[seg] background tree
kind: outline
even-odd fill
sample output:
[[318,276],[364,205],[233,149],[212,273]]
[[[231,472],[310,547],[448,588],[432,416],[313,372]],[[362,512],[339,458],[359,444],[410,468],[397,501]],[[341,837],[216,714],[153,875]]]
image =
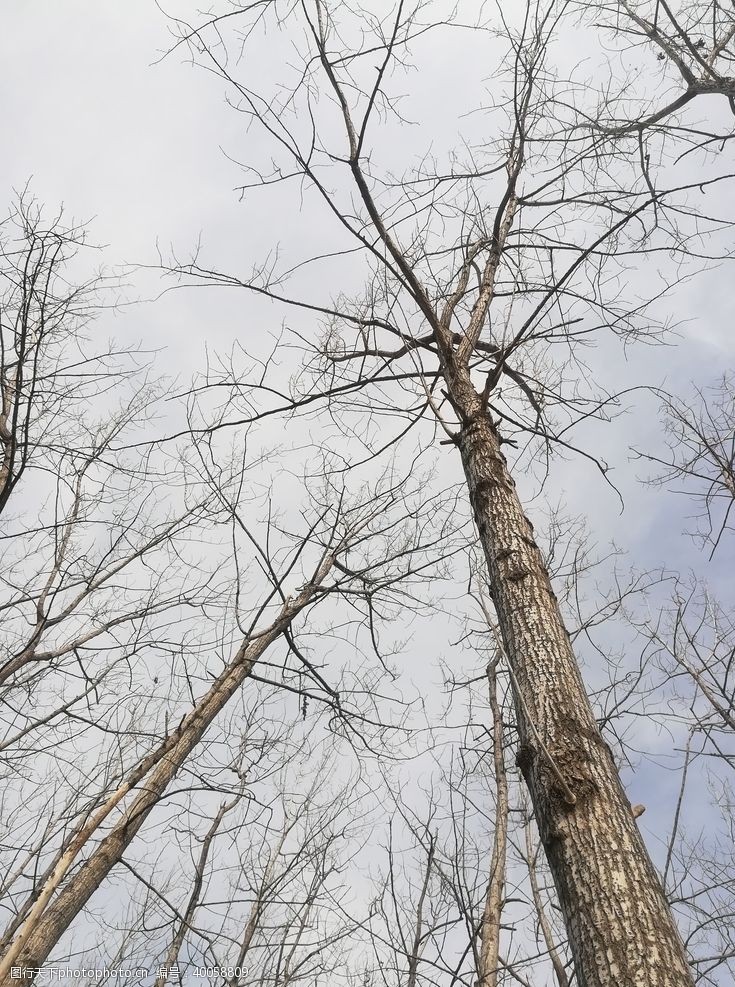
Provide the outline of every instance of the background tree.
[[[656,72],[666,82],[663,93],[641,95],[646,102],[626,118],[610,119],[605,125],[641,134],[648,129],[670,129],[679,139],[714,149],[725,144],[732,136],[725,130],[708,134],[677,125],[674,115],[700,96],[723,96],[731,113],[735,114],[735,75],[733,68],[735,57],[735,20],[731,6],[716,0],[697,0],[689,2],[658,0],[642,3],[615,0],[614,3],[594,3],[586,6],[586,12],[613,35],[625,51],[638,50],[660,62]],[[625,95],[624,100],[631,101],[630,93]],[[613,109],[618,111],[622,101]]]
[[694,518],[696,525],[692,535],[704,545],[711,546],[710,559],[714,555],[722,538],[731,528],[731,513],[735,499],[735,391],[732,375],[728,373],[706,390],[694,386],[691,400],[665,393],[661,395],[668,450],[666,456],[642,452],[638,452],[656,466],[658,472],[652,482],[660,486],[686,493],[700,508]]
[[[304,500],[294,505],[283,485],[280,510],[273,484],[290,462],[287,449],[272,458],[251,429],[235,447],[196,437],[198,416],[210,413],[197,402],[195,385],[182,407],[183,441],[165,449],[140,435],[156,395],[135,391],[124,412],[96,409],[91,400],[75,412],[79,445],[61,448],[60,465],[46,498],[24,497],[25,488],[43,494],[28,465],[48,469],[48,444],[29,441],[23,470],[17,474],[6,507],[3,645],[4,764],[10,784],[5,794],[4,907],[8,919],[3,938],[2,978],[29,981],[70,929],[74,935],[91,898],[121,864],[134,838],[163,808],[182,771],[194,778],[216,751],[225,758],[211,769],[217,776],[238,758],[227,751],[232,735],[212,736],[218,717],[249,679],[295,700],[283,716],[307,718],[311,704],[325,708],[332,729],[356,745],[370,745],[369,735],[400,729],[402,702],[395,717],[381,703],[382,666],[360,670],[360,648],[377,642],[398,601],[411,598],[417,607],[425,580],[442,576],[442,559],[463,544],[459,530],[444,504],[420,495],[420,466],[414,461],[407,477],[389,466],[370,490],[335,481],[322,468],[303,477]],[[42,340],[23,376],[29,394],[38,393],[33,373],[41,373],[59,337],[72,350],[83,341],[73,320]],[[318,640],[331,638],[335,620],[344,638],[353,622],[353,665],[343,658],[330,684]],[[326,604],[322,625],[294,626],[318,603]],[[280,964],[290,978],[295,958],[290,941]],[[310,904],[292,920],[307,935]],[[337,614],[340,597],[350,617],[343,626]],[[185,922],[168,948],[180,951]],[[274,645],[282,650],[278,659],[260,660]],[[248,793],[241,783],[225,804]]]

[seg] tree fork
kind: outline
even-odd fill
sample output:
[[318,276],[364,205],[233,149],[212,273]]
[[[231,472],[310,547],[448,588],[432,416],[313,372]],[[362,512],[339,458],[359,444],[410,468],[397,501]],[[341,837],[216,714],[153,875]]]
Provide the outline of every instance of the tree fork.
[[599,730],[547,571],[500,447],[500,437],[469,380],[457,375],[450,385],[464,421],[458,441],[472,506],[486,560],[503,642],[513,672],[516,711],[520,741],[518,762],[531,796],[538,828],[560,901],[580,987],[692,987],[694,982],[682,943],[657,874],[641,837],[610,750]]

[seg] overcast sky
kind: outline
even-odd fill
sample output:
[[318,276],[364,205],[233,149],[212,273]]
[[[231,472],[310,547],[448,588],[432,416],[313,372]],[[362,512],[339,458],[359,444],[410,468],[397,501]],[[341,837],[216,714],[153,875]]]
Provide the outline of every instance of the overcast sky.
[[[243,133],[243,120],[225,104],[222,82],[185,63],[182,52],[155,64],[172,39],[166,19],[152,0],[34,0],[3,5],[0,68],[4,141],[0,164],[0,178],[5,202],[30,179],[33,193],[53,211],[62,202],[70,217],[91,223],[91,239],[106,245],[104,256],[109,265],[155,263],[157,242],[165,252],[171,243],[184,253],[201,237],[214,256],[248,267],[287,230],[300,228],[291,202],[240,203],[235,189],[243,176],[226,154],[239,153],[254,137]],[[553,475],[550,498],[564,497],[569,513],[585,515],[602,550],[613,540],[630,553],[631,562],[642,567],[662,564],[705,573],[722,597],[733,599],[727,550],[706,567],[702,555],[682,533],[690,507],[687,501],[642,488],[636,479],[647,470],[629,463],[629,446],[654,447],[661,437],[652,402],[642,400],[637,410],[601,431],[596,448],[615,469],[615,478],[625,496],[626,510],[621,518],[618,500],[584,459],[571,460]],[[259,338],[279,326],[282,314],[254,304],[250,298],[223,291],[176,293],[154,303],[137,305],[103,317],[96,332],[167,351],[161,365],[186,378],[201,364],[205,344],[227,348],[234,339]],[[683,320],[684,344],[665,349],[642,348],[630,352],[628,363],[617,350],[606,354],[604,365],[610,386],[652,382],[682,390],[691,378],[705,385],[734,362],[735,337],[732,331],[732,276],[714,272],[685,287],[676,297],[676,316]],[[457,114],[453,92],[438,86],[424,94],[435,108],[436,126],[449,141]],[[155,276],[133,274],[127,297],[152,296],[159,290]],[[176,0],[176,13],[183,17],[194,5]],[[416,138],[409,127],[406,142]]]
[[[6,201],[30,179],[33,193],[52,210],[63,204],[70,217],[89,222],[93,241],[106,245],[105,259],[110,265],[155,263],[158,243],[165,254],[171,244],[184,255],[201,237],[206,255],[236,271],[246,270],[279,242],[285,250],[292,235],[301,246],[309,225],[294,212],[294,203],[271,195],[265,203],[253,196],[241,203],[235,188],[242,180],[242,172],[227,156],[257,151],[258,134],[244,131],[244,120],[226,105],[222,81],[188,64],[182,49],[159,62],[173,39],[166,17],[152,0],[83,2],[79,0],[37,0],[27,4],[9,4],[4,8],[0,70],[5,141],[0,162],[0,181]],[[642,565],[700,566],[701,557],[688,539],[679,537],[691,504],[641,488],[636,479],[647,469],[628,464],[628,447],[654,447],[660,436],[653,403],[642,398],[636,412],[595,433],[595,447],[613,467],[628,509],[621,519],[618,500],[584,459],[570,461],[552,477],[552,500],[563,496],[571,513],[587,515],[597,542],[604,547],[612,538]],[[233,291],[176,292],[153,304],[137,305],[103,317],[96,332],[167,351],[161,366],[186,378],[202,363],[204,346],[226,348],[237,339],[256,345],[279,327],[283,314]],[[681,288],[672,309],[690,343],[664,348],[637,347],[630,351],[628,363],[617,346],[604,351],[596,366],[611,388],[647,382],[683,389],[691,378],[705,385],[734,360],[735,344],[729,307],[729,277],[717,270]],[[458,120],[457,85],[449,91],[441,84],[444,70],[471,72],[446,46],[446,35],[435,55],[436,82],[421,93],[432,112],[432,142],[448,146],[466,122]],[[134,273],[127,297],[151,297],[161,289],[156,275]],[[393,151],[397,157],[422,146],[414,128],[408,126]],[[718,582],[727,578],[725,552],[706,571]],[[194,14],[197,5],[176,0],[175,13],[184,18]],[[268,52],[261,40],[259,53],[267,62]]]
[[[155,65],[172,40],[167,20],[152,0],[131,0],[127,3],[38,0],[28,4],[8,4],[3,12],[1,69],[5,142],[0,163],[0,181],[6,201],[31,178],[33,193],[52,210],[62,203],[71,217],[91,221],[91,239],[106,246],[107,263],[155,263],[157,243],[165,253],[171,244],[185,254],[201,236],[209,257],[229,259],[230,269],[243,270],[300,227],[289,201],[279,214],[279,199],[270,197],[265,210],[256,198],[240,204],[235,188],[242,179],[242,171],[225,156],[252,146],[258,135],[244,133],[243,120],[225,104],[223,83],[186,63],[182,51]],[[252,312],[267,320],[267,310],[228,292],[187,292],[107,318],[97,331],[167,349],[166,367],[190,372],[201,359],[203,344],[224,345],[253,329]],[[683,386],[690,377],[704,384],[733,360],[735,341],[728,317],[728,278],[715,271],[676,294],[676,314],[694,343],[679,348],[634,350],[627,366],[617,353],[603,363],[624,386],[644,380]],[[427,92],[439,138],[451,143],[453,120],[459,133],[454,97],[437,86]],[[602,436],[607,458],[622,470],[630,423],[625,421]],[[158,287],[155,279],[136,275],[128,297],[153,294]],[[577,472],[587,473],[587,464],[571,464],[564,485],[574,500]],[[601,516],[594,518],[596,530],[603,529],[613,503],[603,492]],[[656,519],[635,510],[628,521],[637,527],[642,518],[656,529]],[[196,9],[190,2],[176,2],[175,12],[183,18]],[[636,419],[637,442],[655,424]],[[272,313],[272,326],[258,324],[258,330],[277,330],[282,313]],[[406,146],[418,146],[414,128],[406,128]],[[443,47],[440,61],[453,61]]]

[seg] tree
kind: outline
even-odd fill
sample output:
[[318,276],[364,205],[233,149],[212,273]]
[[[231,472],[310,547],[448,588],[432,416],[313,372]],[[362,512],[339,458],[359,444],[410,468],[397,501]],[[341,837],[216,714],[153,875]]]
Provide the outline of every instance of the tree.
[[[277,4],[241,5],[198,26],[178,22],[180,44],[228,84],[232,104],[267,141],[266,162],[253,153],[244,164],[243,196],[296,182],[323,210],[324,242],[309,255],[265,265],[248,277],[220,272],[199,261],[169,265],[185,283],[236,285],[322,322],[320,339],[300,329],[304,368],[298,391],[282,389],[267,412],[244,411],[229,424],[240,426],[263,415],[292,414],[321,402],[346,432],[358,432],[363,454],[376,456],[423,427],[457,450],[484,555],[487,581],[512,675],[519,762],[561,905],[579,984],[692,984],[685,951],[583,682],[552,584],[502,448],[523,441],[529,458],[571,450],[570,429],[613,412],[620,398],[598,386],[582,362],[582,347],[606,329],[626,344],[656,337],[646,305],[672,286],[662,273],[644,299],[626,296],[623,285],[633,265],[666,250],[684,262],[696,254],[690,240],[690,217],[702,238],[719,222],[689,207],[687,193],[708,180],[664,173],[654,181],[619,127],[610,127],[587,80],[562,81],[552,66],[554,44],[572,26],[567,3],[528,3],[514,16],[501,8],[497,27],[473,13],[464,22],[441,4],[397,5],[390,11],[357,13],[342,5],[315,0],[282,13]],[[462,67],[498,59],[484,145],[444,153],[418,149],[418,164],[390,161],[391,130],[410,114],[390,88],[430,32],[463,32]],[[228,56],[228,30],[247,51],[257,28],[290,48],[269,89],[269,76],[250,77],[243,62]],[[341,273],[335,258],[355,257],[364,259],[365,288],[315,298],[314,264],[324,260],[322,285]],[[375,432],[376,417],[401,420],[393,436]],[[243,394],[256,395],[265,385],[241,374],[237,383]],[[457,93],[471,92],[481,82],[470,73]],[[307,264],[312,278],[307,286],[300,273]]]
[[[325,690],[334,715],[344,721],[351,711],[339,693],[329,687],[299,648],[293,626],[295,618],[308,611],[318,600],[356,592],[368,582],[374,608],[384,593],[390,595],[394,583],[411,572],[416,547],[402,545],[386,557],[368,561],[356,571],[346,569],[343,560],[350,551],[358,559],[361,547],[370,551],[373,539],[379,540],[387,526],[393,536],[396,523],[389,510],[395,491],[388,489],[385,498],[371,496],[367,503],[318,513],[277,570],[268,548],[260,547],[260,553],[270,575],[271,585],[255,612],[240,645],[201,695],[195,696],[176,727],[166,725],[162,739],[116,779],[108,791],[65,835],[44,875],[35,884],[7,932],[1,971],[4,978],[13,966],[28,972],[39,968],[111,870],[119,864],[128,846],[161,800],[219,714],[250,677],[260,678],[254,670],[267,650],[284,638],[317,686]],[[317,555],[311,572],[302,570],[299,591],[287,596],[283,587],[309,550]],[[82,853],[93,838],[98,843],[82,862]],[[305,702],[314,695],[297,688]],[[239,520],[235,503],[228,505],[232,515]],[[404,501],[405,491],[400,489],[399,500]],[[20,979],[32,979],[31,971]]]
[[711,559],[723,537],[731,528],[730,516],[735,500],[735,382],[730,374],[725,374],[722,379],[706,391],[695,387],[691,403],[676,395],[661,393],[661,398],[668,450],[667,458],[644,452],[638,453],[656,465],[659,474],[651,482],[663,487],[681,481],[684,492],[701,507],[694,519],[698,525],[692,533],[703,545],[711,545]]
[[[4,510],[12,493],[27,468],[60,472],[64,454],[89,440],[79,428],[78,409],[135,370],[132,353],[124,354],[114,349],[92,353],[84,333],[86,324],[103,305],[102,291],[112,286],[102,273],[77,284],[70,285],[64,277],[78,255],[90,251],[84,226],[66,224],[62,212],[48,221],[27,187],[17,198],[0,228],[0,510]],[[120,359],[127,355],[127,367]]]
[[[376,646],[398,600],[414,597],[429,578],[441,578],[442,559],[462,546],[461,532],[444,505],[420,496],[420,466],[414,461],[405,477],[390,465],[370,491],[337,480],[310,457],[292,460],[283,448],[274,459],[252,428],[234,448],[198,427],[211,410],[197,400],[197,382],[182,404],[182,437],[174,449],[140,434],[158,408],[156,394],[134,378],[132,398],[119,378],[104,379],[104,386],[118,395],[125,410],[96,405],[84,391],[85,407],[68,411],[76,431],[64,434],[65,419],[33,404],[45,393],[61,406],[77,394],[59,369],[84,342],[70,308],[62,306],[53,322],[42,312],[7,327],[15,357],[4,365],[10,398],[5,421],[22,422],[10,444],[3,610],[3,752],[6,777],[3,860],[4,909],[9,919],[1,942],[0,979],[28,982],[85,914],[89,900],[122,867],[132,842],[165,811],[177,779],[206,770],[207,751],[236,746],[228,760],[236,764],[243,732],[221,720],[249,682],[298,699],[289,716],[306,720],[310,704],[324,707],[331,729],[351,743],[371,745],[370,735],[401,730],[401,716],[384,718],[378,700],[383,669],[359,669],[343,657],[331,683],[324,675],[325,655],[314,658],[310,638],[327,640],[343,620],[339,600],[356,625],[353,653],[359,656],[364,637]],[[8,274],[18,298],[31,299],[43,264],[34,263],[36,232],[24,228],[26,261]],[[244,776],[215,816],[204,845],[214,840],[221,821],[249,792]],[[302,496],[294,507],[287,484],[275,493],[272,478],[300,465]],[[167,954],[178,953],[187,931],[186,908]],[[54,472],[48,495],[33,477],[32,470]],[[55,253],[52,274],[65,284],[67,272]],[[197,877],[187,909],[197,910]],[[294,919],[305,924],[313,900]],[[292,970],[296,955],[287,951],[284,969]],[[318,605],[325,618],[316,625],[311,614]]]
[[[723,96],[727,101],[730,109],[735,115],[735,77],[733,73],[735,26],[731,9],[719,0],[699,0],[693,3],[669,2],[662,0],[634,4],[624,0],[616,0],[612,3],[601,2],[585,5],[586,11],[596,19],[601,16],[604,24],[613,35],[621,40],[624,49],[641,48],[656,56],[667,84],[670,78],[680,91],[674,95],[658,93],[654,99],[643,96],[647,104],[637,115],[605,123],[621,133],[626,131],[641,134],[649,128],[670,127],[672,116],[698,98],[704,96]],[[673,131],[679,138],[700,140],[703,146],[724,143],[732,137],[727,132],[706,134],[680,129],[674,124]]]
[[[280,724],[268,716],[268,706],[277,711],[272,693],[259,707],[252,703],[248,739],[240,765],[241,789],[215,809],[217,792],[212,790],[212,815],[190,828],[192,820],[180,821],[179,829],[186,842],[192,836],[191,861],[186,867],[186,879],[167,887],[160,866],[147,867],[145,859],[128,867],[146,893],[128,927],[155,929],[161,942],[159,984],[185,978],[190,970],[211,971],[209,979],[223,983],[252,985],[310,983],[317,977],[340,978],[350,953],[339,948],[355,929],[341,914],[350,892],[347,876],[353,874],[352,858],[367,825],[360,811],[367,803],[365,786],[356,778],[337,786],[330,784],[338,766],[334,742],[315,749],[308,736],[311,727],[300,723]],[[128,952],[127,967],[146,966],[152,954],[150,938],[137,952]]]

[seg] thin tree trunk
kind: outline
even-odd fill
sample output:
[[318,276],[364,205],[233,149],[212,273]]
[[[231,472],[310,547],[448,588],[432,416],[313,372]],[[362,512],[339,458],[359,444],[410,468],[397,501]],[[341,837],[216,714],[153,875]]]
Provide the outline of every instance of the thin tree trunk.
[[450,393],[464,423],[458,440],[472,505],[486,559],[492,595],[513,677],[520,742],[517,761],[529,789],[540,834],[559,897],[580,987],[691,987],[693,981],[682,944],[660,882],[641,837],[611,753],[603,739],[589,702],[543,559],[509,473],[496,430],[466,372],[445,373]]
[[481,927],[481,944],[478,973],[478,987],[497,987],[498,980],[501,918],[504,900],[509,800],[503,748],[503,725],[502,714],[497,696],[497,678],[494,663],[490,663],[487,670],[489,697],[492,719],[493,754],[496,796],[495,828],[489,880]]
[[[212,843],[226,813],[236,805],[236,801],[222,804],[203,840],[195,871],[193,887],[184,913],[172,940],[162,969],[156,979],[154,987],[164,987],[168,980],[170,972],[176,967],[180,950],[198,907],[202,889],[206,865]],[[174,976],[174,980],[180,979]]]
[[[267,892],[272,879],[276,864],[292,825],[290,821],[286,820],[278,842],[271,852],[258,887],[257,896],[252,905],[245,927],[237,959],[235,965],[235,969],[242,968],[265,909]],[[231,982],[231,987],[235,987],[239,978],[235,977]]]
[[[42,966],[51,951],[90,898],[120,859],[150,813],[217,715],[249,676],[255,664],[268,647],[289,627],[293,620],[313,599],[317,589],[333,565],[333,556],[327,556],[315,576],[294,599],[285,602],[278,617],[268,629],[243,644],[228,667],[221,673],[205,695],[183,720],[178,729],[140,763],[149,767],[145,772],[139,767],[82,829],[73,837],[0,964],[0,983],[12,987],[32,982],[34,970]],[[104,819],[133,787],[132,778],[144,782],[138,794],[109,833],[79,868],[53,902],[52,898],[83,846],[100,826]],[[10,976],[11,967],[21,967],[20,976]]]
[[418,976],[418,968],[422,950],[423,942],[424,911],[436,847],[435,837],[427,831],[429,842],[424,877],[416,909],[416,917],[414,935],[410,953],[407,957],[408,961],[408,975],[405,987],[416,987]]
[[526,857],[532,894],[539,924],[559,987],[569,987],[569,980],[554,940],[553,931],[546,914],[536,874],[536,868],[537,848],[534,848],[531,834],[530,819],[527,815],[525,826]]

